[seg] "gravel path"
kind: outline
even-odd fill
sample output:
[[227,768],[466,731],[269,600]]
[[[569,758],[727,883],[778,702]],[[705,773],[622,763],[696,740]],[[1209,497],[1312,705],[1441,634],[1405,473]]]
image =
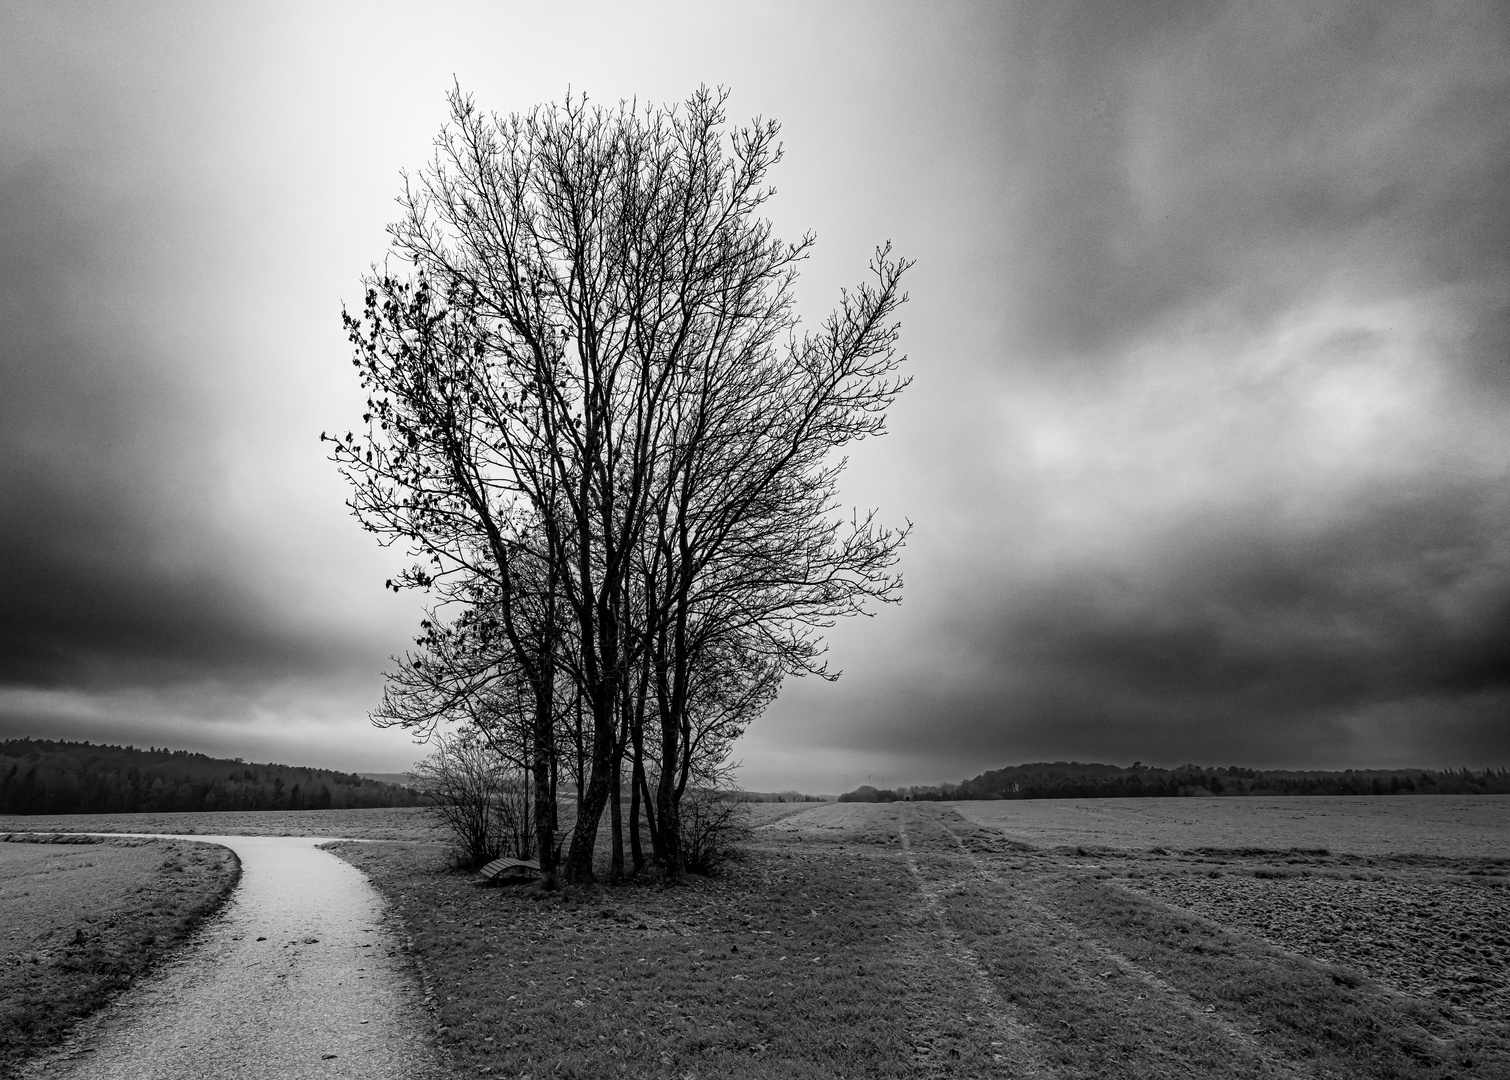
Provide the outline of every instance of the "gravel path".
[[244,1080],[360,1077],[364,1080],[423,1080],[436,1072],[430,1041],[424,1029],[423,997],[404,968],[396,940],[383,921],[383,902],[359,870],[316,846],[324,839],[300,837],[196,836],[233,849],[242,862],[242,880],[222,914],[203,929],[189,952],[128,991],[117,1003],[83,1025],[61,1049],[37,1063],[27,1075],[86,1080],[164,1080],[233,1077]]

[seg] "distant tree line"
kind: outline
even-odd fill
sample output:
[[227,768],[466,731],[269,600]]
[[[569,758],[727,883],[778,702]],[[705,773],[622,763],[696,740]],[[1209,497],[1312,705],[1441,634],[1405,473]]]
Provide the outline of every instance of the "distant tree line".
[[821,802],[826,801],[824,797],[800,793],[796,791],[766,792],[735,791],[728,795],[729,801],[744,803],[798,803]]
[[1130,767],[1074,762],[1024,764],[986,772],[957,784],[880,789],[867,785],[839,796],[840,802],[870,802],[999,799],[1173,797],[1283,795],[1510,794],[1510,769],[1428,770],[1424,769],[1317,771],[1258,770],[1233,766],[1222,768],[1189,764],[1165,770],[1136,763]]
[[335,771],[226,760],[180,750],[26,739],[0,741],[0,813],[16,815],[190,811],[342,809],[418,805],[424,797],[409,788]]

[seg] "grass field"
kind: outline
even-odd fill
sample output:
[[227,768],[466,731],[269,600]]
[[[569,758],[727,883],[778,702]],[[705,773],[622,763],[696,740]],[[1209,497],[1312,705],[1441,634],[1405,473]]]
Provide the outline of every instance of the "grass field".
[[192,812],[180,813],[34,816],[0,815],[0,832],[49,832],[156,833],[186,835],[254,835],[321,836],[379,840],[444,840],[447,835],[429,811],[418,807],[337,810]]
[[[1452,854],[1410,851],[1417,834],[1439,847],[1455,813],[1473,830],[1497,807],[1427,805],[1415,834],[1407,810],[1385,806],[1398,849],[1350,853],[1383,832],[1363,799],[1330,814],[1356,823],[1325,826],[1336,848],[1296,850],[1271,815],[1215,819],[1204,833],[1198,817],[1219,800],[1161,800],[1131,826],[1113,812],[1101,832],[1085,828],[1085,812],[1068,803],[759,805],[751,808],[752,842],[726,875],[673,888],[629,886],[540,899],[514,888],[479,888],[469,876],[448,872],[441,845],[345,845],[339,852],[365,870],[393,904],[426,981],[441,1044],[460,1075],[691,1077],[970,1076],[1115,1077],[1510,1077],[1510,1027],[1505,1009],[1510,863],[1463,836]],[[1151,835],[1192,840],[1186,847],[1133,846]],[[1009,815],[1028,806],[1031,822]]]
[[1276,797],[1190,799],[1182,798],[970,801],[951,804],[962,816],[1016,840],[1047,848],[1085,846],[1129,849],[1270,848],[1319,848],[1355,855],[1431,854],[1454,857],[1510,858],[1510,796],[1427,796],[1371,797]]
[[183,842],[122,839],[64,843],[0,842],[0,1051],[0,1074],[6,1074],[24,1058],[58,1041],[72,1022],[96,1009],[178,945],[231,892],[240,871],[234,855],[224,848]]

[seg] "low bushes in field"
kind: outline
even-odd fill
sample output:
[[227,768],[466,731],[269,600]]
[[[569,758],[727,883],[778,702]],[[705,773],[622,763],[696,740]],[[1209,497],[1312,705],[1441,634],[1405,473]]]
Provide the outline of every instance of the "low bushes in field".
[[533,795],[525,771],[515,768],[484,740],[470,733],[437,737],[435,752],[414,767],[414,782],[431,800],[433,811],[450,832],[455,861],[460,867],[474,868],[504,855],[527,860],[534,855]]
[[681,806],[680,823],[685,864],[688,870],[703,874],[714,873],[738,851],[738,845],[750,835],[748,816],[744,806],[729,800],[724,792],[708,790],[688,793]]

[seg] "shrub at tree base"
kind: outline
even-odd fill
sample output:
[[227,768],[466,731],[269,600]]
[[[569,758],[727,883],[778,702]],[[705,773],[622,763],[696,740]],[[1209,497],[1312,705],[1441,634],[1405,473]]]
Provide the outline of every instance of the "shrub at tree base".
[[738,845],[750,838],[750,827],[746,808],[730,800],[728,793],[708,790],[699,790],[688,794],[683,800],[680,821],[682,831],[681,842],[686,870],[710,875],[738,852]]
[[433,803],[433,811],[452,834],[456,865],[473,869],[504,855],[526,860],[533,857],[532,803],[527,774],[512,767],[472,732],[438,736],[436,751],[415,766],[414,781]]

